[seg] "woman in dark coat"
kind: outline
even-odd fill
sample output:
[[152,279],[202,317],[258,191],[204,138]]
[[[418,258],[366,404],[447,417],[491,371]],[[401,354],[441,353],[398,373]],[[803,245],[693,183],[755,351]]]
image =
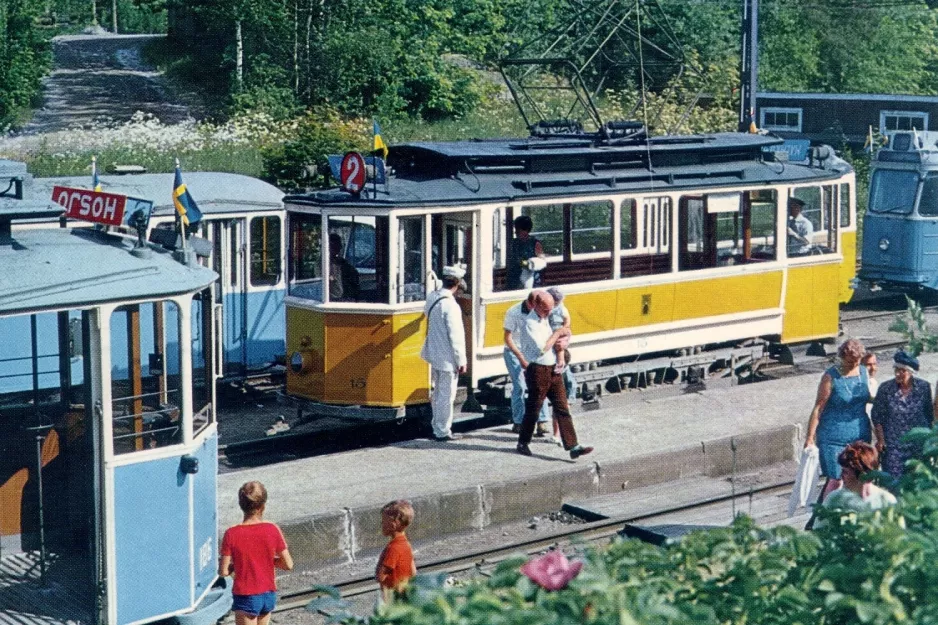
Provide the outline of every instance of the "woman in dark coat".
[[882,468],[896,479],[902,476],[906,461],[922,452],[919,444],[902,442],[902,437],[914,427],[931,427],[934,418],[931,388],[928,382],[914,376],[919,369],[919,361],[902,350],[894,356],[894,379],[885,382],[879,387],[874,403],[871,415],[876,436],[876,447],[881,456]]

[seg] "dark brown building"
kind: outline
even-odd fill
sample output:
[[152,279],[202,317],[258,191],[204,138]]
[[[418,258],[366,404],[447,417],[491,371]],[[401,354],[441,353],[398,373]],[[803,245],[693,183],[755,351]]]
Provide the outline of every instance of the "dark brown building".
[[885,134],[897,130],[938,130],[938,96],[891,95],[883,94],[845,94],[758,92],[757,97],[756,121],[759,128],[768,130],[787,139],[808,139],[838,148],[846,144],[855,149],[863,148],[870,126],[876,132]]

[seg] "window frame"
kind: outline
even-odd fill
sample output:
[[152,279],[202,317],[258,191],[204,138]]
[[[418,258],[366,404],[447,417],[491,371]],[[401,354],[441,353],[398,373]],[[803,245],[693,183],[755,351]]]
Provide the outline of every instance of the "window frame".
[[[790,132],[802,132],[803,126],[803,108],[799,107],[763,107],[760,111],[760,128],[777,131]],[[797,114],[797,126],[786,125],[770,124],[766,122],[766,114],[776,115],[781,114],[787,115],[792,114]]]
[[[250,290],[265,290],[285,287],[284,282],[286,278],[286,273],[283,266],[285,247],[285,231],[286,221],[281,214],[266,214],[264,215],[253,215],[247,221],[246,241],[247,245],[247,285]],[[280,252],[276,255],[278,266],[278,279],[274,282],[255,282],[253,255],[255,250],[253,243],[253,230],[255,222],[259,220],[269,220],[276,219],[279,227],[279,235],[276,240]]]
[[924,111],[881,110],[879,117],[879,125],[880,131],[884,133],[889,132],[896,132],[906,130],[912,130],[913,128],[906,129],[894,128],[887,128],[887,117],[893,117],[900,118],[905,117],[910,119],[917,118],[922,120],[924,126],[921,130],[926,131],[929,127],[929,113]]

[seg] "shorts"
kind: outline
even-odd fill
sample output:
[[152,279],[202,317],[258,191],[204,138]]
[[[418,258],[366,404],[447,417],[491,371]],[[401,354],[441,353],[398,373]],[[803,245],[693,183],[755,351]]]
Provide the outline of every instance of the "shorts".
[[232,610],[243,612],[252,617],[262,616],[272,612],[276,604],[276,592],[272,591],[249,595],[233,595],[233,600]]

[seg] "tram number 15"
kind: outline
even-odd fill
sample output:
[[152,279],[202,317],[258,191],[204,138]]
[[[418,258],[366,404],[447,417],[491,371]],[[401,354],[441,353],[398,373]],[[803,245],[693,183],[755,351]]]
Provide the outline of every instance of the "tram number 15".
[[366,387],[366,383],[365,378],[351,378],[350,381],[351,388],[356,389],[363,389]]

